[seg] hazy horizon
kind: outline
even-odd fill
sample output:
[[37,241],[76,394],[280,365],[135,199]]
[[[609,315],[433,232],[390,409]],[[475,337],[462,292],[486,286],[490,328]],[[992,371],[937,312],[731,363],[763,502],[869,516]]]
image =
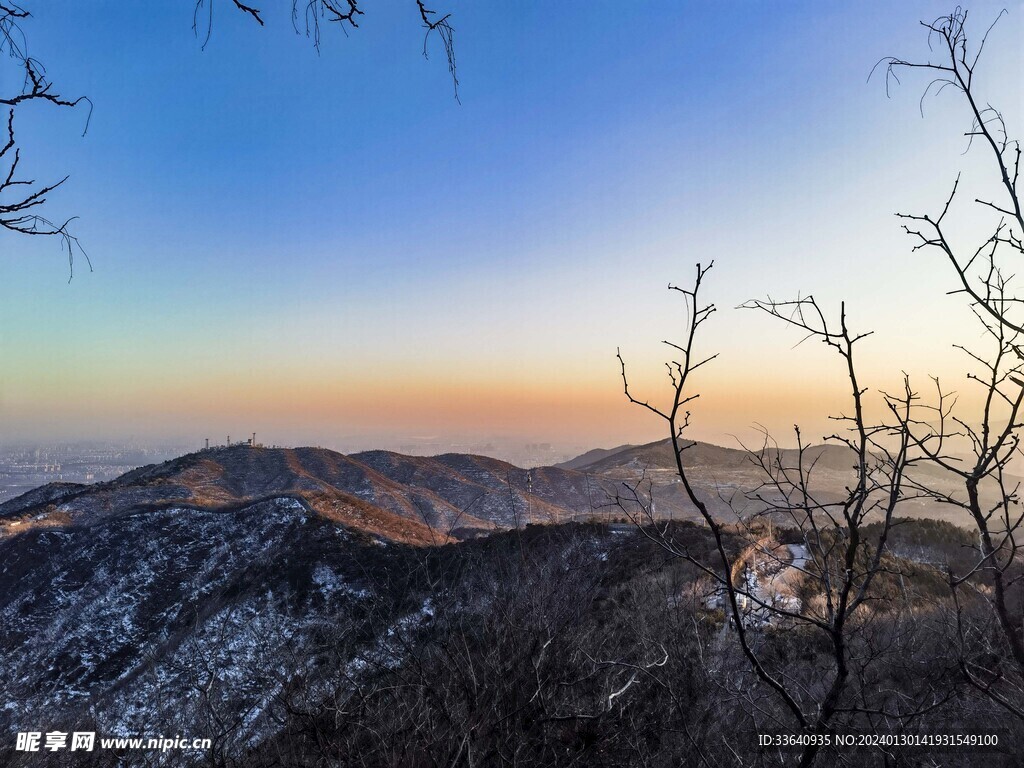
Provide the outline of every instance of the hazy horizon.
[[[908,79],[886,98],[883,76],[864,81],[882,56],[927,54],[918,21],[950,10],[936,3],[714,7],[661,2],[634,7],[613,26],[591,4],[519,9],[513,23],[504,7],[453,1],[461,103],[457,103],[440,49],[424,62],[418,20],[403,7],[378,7],[356,33],[324,35],[320,56],[278,8],[266,9],[266,29],[226,10],[217,14],[206,50],[191,32],[191,9],[54,0],[27,22],[33,52],[65,95],[87,94],[96,106],[84,139],[85,110],[26,110],[20,122],[24,161],[38,180],[72,176],[47,205],[70,217],[96,268],[91,274],[79,259],[72,283],[55,242],[0,233],[0,430],[4,442],[136,439],[194,444],[255,433],[267,443],[337,446],[348,440],[390,444],[409,436],[484,442],[494,438],[592,448],[660,440],[664,426],[624,400],[615,353],[621,347],[639,394],[665,398],[661,344],[682,322],[682,304],[664,286],[691,281],[695,262],[714,261],[707,296],[720,307],[698,347],[721,357],[701,372],[690,437],[726,446],[754,438],[761,423],[785,446],[798,422],[812,443],[836,429],[826,418],[843,409],[844,381],[838,362],[769,318],[731,308],[750,298],[814,293],[834,313],[845,299],[852,326],[877,333],[862,346],[862,379],[871,390],[895,388],[906,370],[922,390],[938,374],[972,403],[953,344],[979,340],[946,265],[912,249],[892,213],[936,211],[960,169],[970,190],[990,183],[977,152],[964,155],[963,118],[950,95],[918,104],[925,82]],[[980,90],[1020,127],[1021,7],[1017,4],[996,26],[980,74]],[[971,20],[986,28],[1004,5],[976,2]]]

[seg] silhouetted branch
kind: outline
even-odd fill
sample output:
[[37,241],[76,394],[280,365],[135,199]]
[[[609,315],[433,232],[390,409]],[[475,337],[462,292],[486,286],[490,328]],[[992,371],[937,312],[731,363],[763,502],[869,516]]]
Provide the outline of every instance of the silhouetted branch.
[[[337,24],[346,35],[348,28],[359,29],[359,17],[366,15],[361,4],[363,0],[292,0],[292,24],[297,32],[303,32],[312,39],[315,49],[319,52],[321,43],[321,23]],[[451,14],[445,14],[436,19],[437,12],[427,8],[422,0],[416,0],[417,12],[426,29],[423,47],[423,56],[428,59],[428,44],[431,33],[436,33],[442,42],[453,84],[455,100],[459,100],[455,53],[453,38],[454,30],[450,22]],[[212,29],[213,7],[216,0],[196,0],[192,29],[198,34],[198,13],[205,7],[207,11],[203,49],[209,41]],[[251,17],[263,27],[264,23],[261,11],[238,0],[231,0],[234,7]],[[300,30],[300,17],[303,25]]]
[[75,217],[56,222],[44,212],[48,196],[67,181],[67,176],[55,182],[40,184],[21,175],[22,154],[16,140],[15,117],[17,109],[28,103],[46,103],[58,107],[72,108],[84,102],[89,106],[83,133],[88,130],[92,104],[86,97],[67,99],[55,91],[43,65],[29,54],[28,45],[21,23],[31,15],[19,6],[6,2],[0,4],[0,53],[6,52],[13,65],[22,75],[21,88],[13,92],[0,92],[0,105],[7,107],[6,134],[0,157],[0,227],[14,233],[25,235],[56,237],[68,257],[70,276],[74,274],[75,253],[90,261],[78,239],[71,233],[69,226]]

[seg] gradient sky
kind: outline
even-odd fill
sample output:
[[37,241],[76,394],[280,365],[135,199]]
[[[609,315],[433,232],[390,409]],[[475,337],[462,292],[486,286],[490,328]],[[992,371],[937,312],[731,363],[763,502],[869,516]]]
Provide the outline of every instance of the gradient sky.
[[[924,81],[909,78],[886,99],[883,78],[865,79],[879,57],[927,55],[919,20],[950,12],[949,4],[916,2],[526,3],[436,0],[455,25],[461,105],[455,102],[442,51],[434,40],[429,62],[420,56],[423,37],[413,2],[368,3],[358,31],[324,30],[321,55],[291,27],[288,0],[263,0],[264,29],[218,0],[206,50],[191,32],[192,2],[27,1],[30,48],[65,95],[88,94],[95,106],[87,135],[80,137],[86,113],[34,107],[18,113],[24,163],[37,179],[72,178],[52,199],[51,216],[80,216],[75,229],[94,261],[92,274],[79,265],[71,284],[56,243],[0,233],[0,441],[128,437],[189,440],[257,431],[268,442],[356,447],[407,435],[498,435],[594,447],[659,438],[661,425],[622,399],[615,349],[621,346],[641,391],[664,395],[658,340],[676,335],[683,309],[665,285],[691,280],[694,262],[716,260],[707,295],[721,307],[701,344],[722,356],[703,373],[692,435],[728,444],[758,422],[782,433],[798,421],[816,438],[842,403],[842,371],[834,360],[766,317],[731,309],[748,298],[812,293],[832,308],[845,298],[853,326],[878,331],[862,348],[865,384],[893,388],[903,370],[955,379],[964,370],[950,346],[979,338],[959,299],[945,296],[953,275],[930,254],[912,254],[892,212],[936,210],[959,169],[982,190],[988,183],[980,152],[963,156],[964,115],[951,94],[917,108]],[[990,39],[980,88],[1021,127],[1022,5],[1012,3]],[[975,31],[987,26],[1006,3],[973,3]],[[976,221],[964,208],[962,237]]]

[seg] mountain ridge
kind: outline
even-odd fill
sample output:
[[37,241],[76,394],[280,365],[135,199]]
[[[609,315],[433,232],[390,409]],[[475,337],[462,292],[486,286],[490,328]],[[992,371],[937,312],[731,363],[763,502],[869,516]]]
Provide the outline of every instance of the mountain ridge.
[[[555,523],[573,520],[619,518],[642,511],[631,498],[634,489],[656,498],[658,516],[694,520],[698,514],[678,481],[671,441],[664,440],[588,452],[568,462],[578,468],[559,466],[524,469],[492,457],[453,453],[419,458],[380,449],[347,455],[320,448],[268,448],[241,446],[201,450],[166,462],[136,468],[116,479],[92,485],[58,484],[43,486],[0,504],[0,539],[32,529],[90,525],[111,517],[177,508],[229,512],[274,499],[294,499],[312,513],[353,530],[404,543],[428,546],[535,523]],[[696,441],[682,456],[688,475],[713,514],[723,519],[756,512],[758,502],[750,499],[749,490],[763,486],[765,476],[753,453]],[[857,456],[844,445],[816,445],[803,451],[804,467],[813,466],[821,499],[840,499],[854,471]],[[953,520],[953,511],[917,499],[904,503],[908,514]],[[770,449],[764,460],[794,464],[799,454],[795,449]],[[919,471],[956,493],[955,477],[928,469]]]

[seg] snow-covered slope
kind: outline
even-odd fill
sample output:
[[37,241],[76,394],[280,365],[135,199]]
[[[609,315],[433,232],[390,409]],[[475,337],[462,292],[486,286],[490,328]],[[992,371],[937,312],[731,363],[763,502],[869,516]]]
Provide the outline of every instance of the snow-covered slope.
[[47,729],[70,731],[89,727],[110,735],[199,733],[243,743],[267,733],[267,708],[297,674],[314,672],[319,660],[316,648],[330,647],[333,659],[342,643],[349,642],[356,657],[360,638],[346,638],[346,631],[371,610],[398,617],[416,612],[386,598],[389,571],[400,570],[411,549],[364,533],[354,532],[311,511],[295,498],[277,498],[225,512],[173,507],[117,516],[59,528],[38,527],[0,542],[0,699],[0,732]]

